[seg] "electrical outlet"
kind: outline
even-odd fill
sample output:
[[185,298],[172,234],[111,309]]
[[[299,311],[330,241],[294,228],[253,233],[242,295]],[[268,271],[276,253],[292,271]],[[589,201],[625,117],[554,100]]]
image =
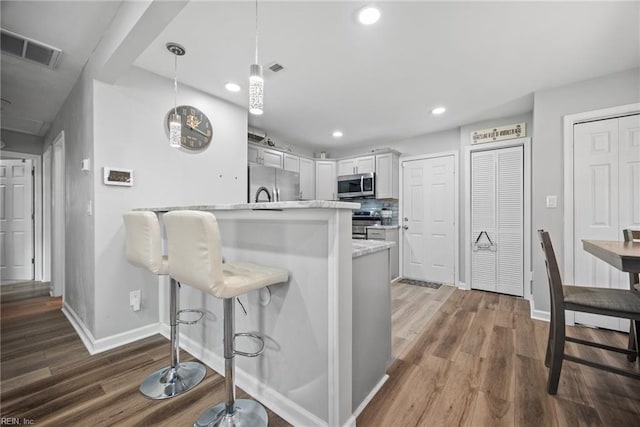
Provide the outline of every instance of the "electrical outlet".
[[135,291],[131,291],[130,294],[130,307],[131,305],[133,311],[140,311],[141,293],[140,289]]

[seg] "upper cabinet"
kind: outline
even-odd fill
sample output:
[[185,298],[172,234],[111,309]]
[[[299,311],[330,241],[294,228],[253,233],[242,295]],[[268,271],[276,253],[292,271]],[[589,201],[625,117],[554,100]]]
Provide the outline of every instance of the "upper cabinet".
[[372,156],[365,156],[354,158],[344,159],[337,162],[337,176],[350,175],[362,173],[366,173],[375,172],[376,163],[375,158],[376,156],[370,155]]
[[380,154],[375,156],[376,188],[376,199],[399,199],[399,156],[394,152]]
[[283,153],[284,155],[284,169],[288,171],[296,172],[300,172],[300,165],[299,160],[300,160],[298,156],[287,153]]
[[316,169],[316,191],[315,198],[318,200],[336,200],[337,181],[336,170],[336,162],[333,160],[317,160],[315,165]]
[[258,164],[275,167],[282,168],[284,167],[284,153],[279,151],[251,144],[248,144],[248,162]]
[[300,157],[299,160],[300,188],[300,200],[312,200],[316,199],[316,174],[315,161],[311,159]]

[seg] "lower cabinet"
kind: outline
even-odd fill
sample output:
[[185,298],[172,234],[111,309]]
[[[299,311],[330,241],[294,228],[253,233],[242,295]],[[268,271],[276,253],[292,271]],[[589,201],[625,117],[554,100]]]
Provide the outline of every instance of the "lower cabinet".
[[391,241],[397,243],[392,247],[390,249],[390,275],[392,280],[399,276],[399,226],[394,226],[389,228],[385,227],[378,227],[375,226],[371,227],[367,227],[367,240],[378,240]]

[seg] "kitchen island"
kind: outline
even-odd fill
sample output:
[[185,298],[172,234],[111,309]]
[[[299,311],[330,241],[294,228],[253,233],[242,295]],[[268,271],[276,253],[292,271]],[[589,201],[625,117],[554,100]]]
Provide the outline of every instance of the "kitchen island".
[[[239,297],[248,313],[237,310],[235,327],[238,332],[259,332],[265,339],[265,352],[258,358],[236,357],[237,385],[294,425],[323,425],[338,426],[355,424],[355,411],[368,401],[385,380],[384,370],[390,358],[390,313],[385,317],[389,328],[372,329],[367,322],[360,322],[359,316],[372,312],[361,308],[372,303],[370,299],[356,297],[361,293],[366,294],[367,280],[357,287],[353,275],[354,245],[351,238],[351,214],[360,204],[328,201],[309,201],[150,208],[160,214],[172,210],[187,209],[212,211],[216,217],[220,228],[223,257],[228,261],[246,261],[287,269],[290,277],[288,283],[270,286],[268,291],[256,291]],[[183,284],[181,291],[181,308],[203,308],[206,312],[205,320],[195,325],[181,328],[181,343],[186,350],[220,373],[224,372],[222,353],[222,301]],[[384,350],[378,359],[385,363],[361,363],[358,355],[379,354],[380,343],[389,341],[389,354]],[[389,304],[388,287],[388,265],[375,265],[387,287],[387,294],[377,292],[380,305]],[[388,253],[388,242],[378,242],[377,248],[370,248],[361,258]],[[251,350],[251,344],[238,339],[236,343],[240,350]],[[161,300],[160,313],[168,313],[167,300]],[[168,334],[168,320],[165,315],[161,322]],[[168,279],[161,279],[163,286],[168,286]],[[159,295],[166,296],[169,291],[163,290]]]

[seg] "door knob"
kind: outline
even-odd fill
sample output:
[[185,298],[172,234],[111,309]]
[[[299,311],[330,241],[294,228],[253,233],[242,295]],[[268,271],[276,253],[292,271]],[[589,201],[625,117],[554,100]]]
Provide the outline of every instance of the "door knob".
[[408,221],[408,218],[406,217],[404,217],[404,221]]
[[409,227],[406,225],[405,224],[402,228],[405,230],[408,230]]

